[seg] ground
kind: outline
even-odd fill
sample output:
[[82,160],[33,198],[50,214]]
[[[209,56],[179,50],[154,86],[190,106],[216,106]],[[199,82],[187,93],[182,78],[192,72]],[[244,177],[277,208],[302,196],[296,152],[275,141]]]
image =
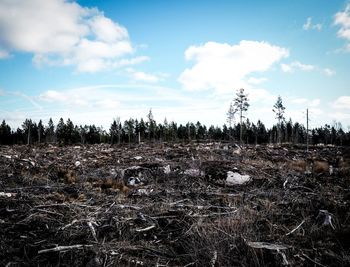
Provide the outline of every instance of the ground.
[[[276,146],[251,146],[240,149],[237,145],[216,143],[191,144],[114,145],[72,146],[60,147],[53,145],[27,146],[0,146],[0,266],[284,266],[350,266],[350,149],[342,147],[311,147],[309,154],[304,148],[290,145]],[[242,177],[246,180],[228,183],[227,176]]]

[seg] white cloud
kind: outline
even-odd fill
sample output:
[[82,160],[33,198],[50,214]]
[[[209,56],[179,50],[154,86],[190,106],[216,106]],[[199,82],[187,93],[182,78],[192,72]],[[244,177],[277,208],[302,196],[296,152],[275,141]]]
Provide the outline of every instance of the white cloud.
[[333,70],[329,68],[325,68],[321,69],[321,68],[315,65],[308,64],[304,64],[298,61],[293,61],[292,63],[288,64],[282,63],[280,66],[282,71],[286,73],[293,73],[297,70],[308,72],[314,71],[318,71],[318,72],[327,76],[332,76],[336,74],[337,73]]
[[337,100],[333,102],[332,106],[335,108],[340,109],[350,109],[350,96],[342,96],[337,99]]
[[320,116],[324,114],[324,111],[322,109],[318,108],[310,108],[309,111],[310,115],[313,116]]
[[[170,121],[174,120],[178,123],[186,124],[189,121],[194,122],[199,121],[209,126],[211,124],[220,126],[226,123],[226,114],[229,103],[229,99],[220,99],[204,94],[199,97],[197,93],[172,89],[166,87],[144,84],[122,84],[118,85],[104,85],[62,90],[49,90],[44,92],[36,98],[43,108],[39,113],[32,109],[24,110],[4,114],[4,118],[12,125],[20,125],[26,117],[30,117],[37,122],[40,118],[46,123],[51,116],[56,124],[61,116],[65,119],[70,118],[75,124],[88,124],[103,125],[105,129],[109,128],[113,118],[120,115],[122,121],[131,118],[145,118],[150,108],[152,108],[155,119],[159,122],[163,122],[165,117]],[[261,97],[266,101],[268,94],[265,90],[252,90],[249,96],[251,107],[248,114],[250,120],[255,122],[262,113],[258,112],[254,112],[257,102],[253,100]],[[271,114],[271,108],[276,98],[274,97],[272,102],[267,104],[268,108]],[[15,119],[14,114],[18,115]]]
[[38,99],[41,101],[51,103],[49,104],[62,105],[67,107],[78,108],[95,108],[93,107],[102,108],[114,108],[118,107],[119,103],[117,98],[118,94],[112,92],[97,88],[74,88],[76,89],[62,90],[48,90],[39,95]]
[[317,98],[316,99],[298,98],[293,98],[289,100],[290,103],[299,105],[303,105],[304,107],[308,107],[315,108],[319,106],[321,102],[321,100]]
[[309,106],[314,107],[315,107],[319,106],[321,102],[320,99],[314,99],[310,101]]
[[117,66],[121,66],[119,67],[126,66],[136,65],[146,61],[149,61],[150,59],[149,57],[145,56],[138,56],[140,57],[136,57],[128,59],[122,59],[114,64]]
[[61,90],[48,90],[39,95],[37,98],[42,103],[46,103],[50,105],[59,105],[71,108],[81,108],[108,107],[110,108],[119,106],[122,101],[130,103],[141,103],[163,101],[182,101],[184,98],[175,91],[165,87],[143,84],[140,85],[136,84],[125,84],[117,85],[111,84],[109,85],[102,85],[76,88]]
[[248,83],[253,85],[257,85],[265,82],[269,79],[265,78],[261,78],[249,77],[247,80]]
[[86,8],[81,6],[77,3],[66,0],[52,0],[48,1],[34,0],[30,1],[24,0],[0,1],[0,45],[2,49],[0,54],[0,58],[6,57],[10,51],[20,51],[34,54],[33,60],[36,65],[70,65],[75,66],[78,72],[94,72],[108,69],[120,66],[128,63],[135,64],[142,62],[146,58],[132,59],[124,59],[122,58],[133,53],[134,49],[129,39],[128,33],[127,29],[108,18],[96,8]]
[[186,69],[182,72],[178,80],[186,90],[196,91],[212,89],[219,93],[226,93],[241,87],[247,88],[247,83],[245,79],[248,75],[257,72],[264,72],[268,70],[277,62],[289,55],[289,51],[284,48],[272,45],[266,42],[250,41],[243,40],[239,44],[231,45],[224,43],[208,42],[203,45],[197,46],[190,46],[185,52],[185,59],[194,61],[194,66]]
[[120,102],[115,100],[107,99],[102,99],[104,100],[97,101],[97,104],[100,108],[113,109],[117,108],[120,104]]
[[[56,123],[60,117],[72,119],[74,123],[103,125],[105,127],[109,127],[112,121],[113,117],[120,116],[123,121],[131,117],[136,118],[145,117],[151,107],[157,121],[162,122],[166,116],[169,121],[174,120],[179,123],[185,123],[189,121],[196,121],[203,117],[203,109],[208,113],[202,123],[223,125],[225,119],[226,107],[222,103],[222,101],[214,100],[210,97],[195,98],[192,94],[187,92],[184,94],[177,90],[165,87],[143,84],[121,84],[119,85],[105,85],[77,88],[62,90],[49,90],[42,93],[37,99],[44,108],[40,113],[36,113],[31,110],[27,112],[21,112],[20,119],[17,120],[20,124],[28,115],[35,120],[42,119],[46,122],[51,116]],[[12,115],[8,113],[5,118],[10,120]],[[13,120],[11,124],[16,124]]]
[[281,64],[281,68],[283,72],[292,73],[297,69],[299,70],[306,71],[311,71],[315,70],[316,67],[313,65],[308,64],[304,64],[298,61],[293,61],[292,63],[288,64]]
[[62,102],[67,101],[69,100],[68,96],[58,91],[53,90],[49,90],[40,95],[40,99],[49,102]]
[[346,46],[346,50],[350,52],[350,3],[348,3],[345,8],[344,11],[337,12],[334,17],[334,24],[340,26],[340,28],[337,33],[337,34],[339,38],[342,38],[348,41],[348,43]]
[[118,41],[127,39],[128,37],[128,33],[126,29],[118,24],[114,22],[110,19],[105,17],[101,13],[101,15],[94,16],[89,22],[89,24],[91,27],[92,32],[96,35],[96,39],[103,42],[110,43],[118,42]]
[[159,80],[159,79],[156,75],[145,73],[146,72],[137,71],[132,74],[133,79],[135,79],[137,81],[154,82],[158,82]]
[[292,99],[291,102],[291,103],[298,104],[304,104],[308,102],[308,99],[304,98],[294,98],[296,99]]
[[292,67],[290,65],[282,63],[281,66],[282,71],[288,73],[293,72]]
[[80,20],[92,14],[96,11],[83,8],[73,2],[66,2],[62,0],[41,1],[37,0],[28,1],[22,0],[14,0],[12,1],[1,1],[0,8],[0,38],[4,48],[36,53],[63,52],[71,49],[72,46],[76,45],[81,37],[89,33],[89,27]]
[[[131,118],[145,118],[151,107],[157,122],[163,122],[165,117],[170,121],[174,120],[178,123],[196,122],[197,120],[208,125],[223,125],[226,121],[226,113],[231,99],[222,95],[215,97],[211,94],[183,91],[176,89],[140,83],[141,84],[121,84],[101,85],[61,90],[48,90],[37,96],[26,97],[19,93],[10,101],[18,103],[20,98],[24,101],[36,102],[26,106],[24,102],[21,108],[15,108],[10,105],[0,105],[0,112],[9,124],[16,127],[21,125],[25,118],[32,118],[35,122],[41,119],[46,123],[51,116],[56,124],[60,117],[69,118],[76,124],[89,124],[102,125],[105,129],[109,128],[113,118],[120,116],[122,121]],[[309,107],[309,114],[311,121],[311,128],[329,123],[333,120],[341,121],[343,125],[350,125],[350,96],[344,96],[337,99],[338,106],[326,105],[318,99],[298,98],[283,97],[286,112],[285,116],[287,120],[291,117],[293,122],[306,123],[306,108]],[[259,118],[268,127],[276,123],[275,115],[272,111],[272,107],[278,97],[263,89],[250,89],[248,98],[250,105],[247,116],[251,122],[256,122]],[[10,93],[5,90],[6,96]],[[1,102],[5,100],[0,97]],[[300,105],[292,105],[298,103]]]
[[332,76],[336,74],[336,71],[333,70],[328,68],[325,68],[322,70],[324,74],[328,76]]
[[307,64],[303,64],[299,62],[293,62],[292,65],[293,67],[298,68],[303,71],[311,71],[315,70],[315,66],[313,65]]
[[265,89],[253,88],[248,88],[247,92],[248,94],[249,101],[253,103],[264,104],[268,104],[266,105],[272,106],[277,97],[266,90]]
[[321,31],[322,29],[322,24],[312,24],[312,18],[310,17],[308,17],[306,22],[305,23],[304,25],[303,23],[303,29],[306,30],[314,30]]
[[159,74],[155,74],[147,73],[141,71],[137,71],[132,68],[129,68],[126,70],[128,75],[132,80],[136,81],[145,82],[156,83],[161,81],[169,75],[166,74],[162,74],[164,73]]
[[[335,120],[333,121],[339,121],[341,122],[348,121],[349,123],[350,119],[350,113],[346,112],[342,112],[339,111],[329,114],[331,119]],[[349,128],[350,124],[348,124],[348,126]]]

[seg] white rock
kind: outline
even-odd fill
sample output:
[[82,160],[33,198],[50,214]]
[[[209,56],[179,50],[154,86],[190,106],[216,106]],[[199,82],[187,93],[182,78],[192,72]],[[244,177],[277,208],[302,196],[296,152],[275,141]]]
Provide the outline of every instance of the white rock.
[[10,193],[0,192],[0,197],[6,197],[10,198],[11,197],[15,197],[16,195],[16,193]]
[[144,195],[148,195],[153,192],[153,189],[146,189],[140,188],[142,189],[138,189],[136,193],[136,195],[141,195],[139,196]]
[[242,151],[240,148],[238,148],[234,150],[233,153],[233,154],[240,155]]
[[143,158],[140,156],[135,156],[134,159],[137,160],[141,160]]
[[140,182],[141,182],[139,178],[135,177],[130,177],[128,180],[128,185],[131,186],[135,186],[140,184]]
[[329,167],[329,174],[332,175],[334,174],[334,168],[331,164]]
[[75,163],[75,167],[79,167],[81,164],[81,162],[80,161],[76,161]]
[[226,183],[229,185],[238,185],[246,183],[250,181],[250,176],[248,175],[242,175],[236,172],[229,171],[227,172],[227,176]]
[[164,173],[166,174],[170,174],[171,170],[170,165],[165,166],[163,167],[164,169]]

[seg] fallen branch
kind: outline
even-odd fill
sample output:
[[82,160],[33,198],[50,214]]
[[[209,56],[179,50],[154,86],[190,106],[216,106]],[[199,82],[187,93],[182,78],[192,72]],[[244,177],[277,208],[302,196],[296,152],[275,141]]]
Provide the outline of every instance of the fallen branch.
[[128,205],[120,204],[121,205],[116,205],[118,208],[123,209],[139,210],[143,209],[142,208],[142,207],[132,205]]
[[283,184],[283,188],[286,189],[286,186],[289,180],[289,178],[287,178]]
[[[92,234],[92,235],[96,242],[98,242],[98,241],[97,237],[96,232],[92,224],[93,224],[93,222],[90,221],[86,223],[88,224],[88,225]],[[94,223],[96,226],[97,224],[94,222]]]
[[215,267],[217,259],[217,251],[215,250],[213,254],[213,256],[210,262],[210,266],[213,267]]
[[78,245],[64,246],[58,246],[53,248],[47,249],[42,250],[38,251],[38,254],[41,254],[51,252],[58,252],[70,250],[76,249],[80,249],[89,247],[93,247],[93,245],[86,245],[76,244]]
[[286,236],[290,235],[291,234],[301,227],[305,222],[305,220],[303,220],[298,226],[286,234]]
[[151,226],[144,228],[140,229],[136,229],[136,232],[145,232],[150,230],[156,227],[155,225],[151,225]]
[[279,250],[277,251],[282,257],[283,261],[283,265],[288,266],[289,264],[289,263],[285,254],[285,253]]
[[72,222],[58,229],[63,230],[73,225],[79,221],[75,219],[72,221]]
[[253,248],[261,249],[276,250],[283,250],[288,249],[288,247],[283,245],[267,243],[268,242],[249,242],[248,240],[247,245]]

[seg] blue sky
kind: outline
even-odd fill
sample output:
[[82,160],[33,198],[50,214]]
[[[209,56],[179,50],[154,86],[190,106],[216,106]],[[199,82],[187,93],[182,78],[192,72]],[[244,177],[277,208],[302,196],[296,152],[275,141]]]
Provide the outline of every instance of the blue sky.
[[85,0],[77,1],[51,0],[0,0],[0,119],[4,119],[13,127],[20,126],[26,117],[47,122],[51,116],[56,123],[60,117],[72,119],[77,124],[95,124],[109,128],[112,119],[119,116],[123,119],[145,117],[151,107],[156,120],[162,122],[165,118],[181,123],[200,121],[208,125],[223,125],[226,121],[226,112],[237,90],[243,86],[249,95],[250,105],[247,116],[253,123],[260,119],[269,126],[275,122],[272,106],[280,94],[286,109],[286,118],[305,123],[305,110],[309,107],[312,127],[340,122],[347,131],[350,123],[350,1],[325,0],[295,1],[196,1],[175,0],[163,1],[139,1]]

